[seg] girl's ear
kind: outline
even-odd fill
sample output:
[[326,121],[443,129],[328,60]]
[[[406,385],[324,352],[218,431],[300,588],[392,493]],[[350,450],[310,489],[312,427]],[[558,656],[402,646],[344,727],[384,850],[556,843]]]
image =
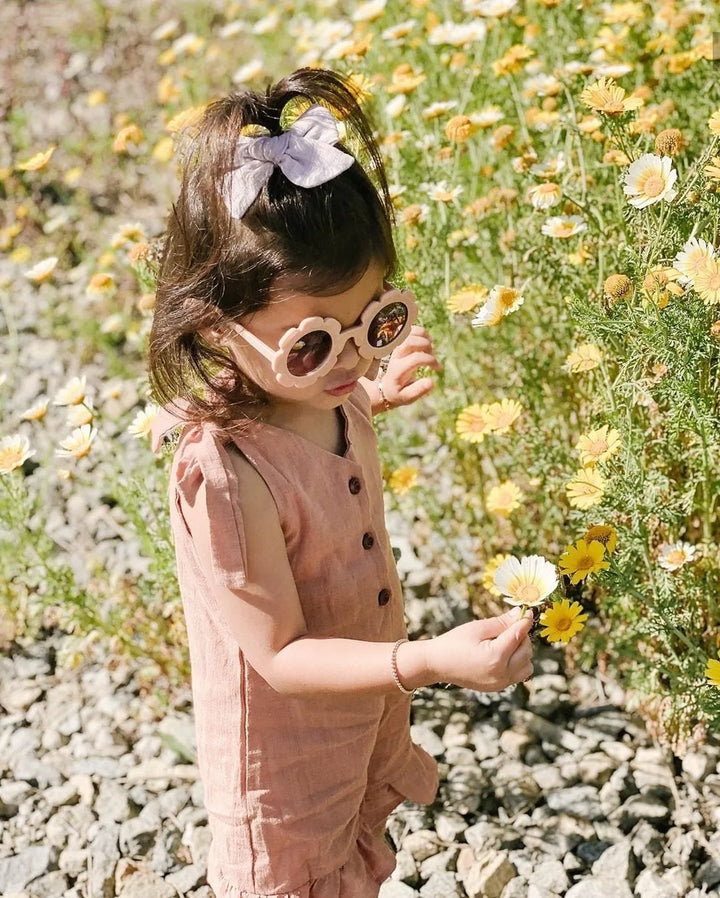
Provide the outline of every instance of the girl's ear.
[[205,341],[212,344],[224,344],[224,336],[221,330],[216,327],[207,327],[199,330],[198,332]]

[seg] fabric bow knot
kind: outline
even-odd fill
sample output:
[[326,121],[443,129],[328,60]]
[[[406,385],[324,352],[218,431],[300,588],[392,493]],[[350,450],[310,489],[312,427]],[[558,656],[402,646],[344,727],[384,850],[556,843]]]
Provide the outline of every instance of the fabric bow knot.
[[279,166],[285,176],[296,185],[307,188],[317,186],[335,177],[352,166],[355,158],[334,146],[340,139],[335,117],[321,105],[314,105],[301,115],[288,130],[279,135],[263,137],[238,137],[232,170],[222,178],[221,194],[232,217],[240,220],[270,177],[275,166]]

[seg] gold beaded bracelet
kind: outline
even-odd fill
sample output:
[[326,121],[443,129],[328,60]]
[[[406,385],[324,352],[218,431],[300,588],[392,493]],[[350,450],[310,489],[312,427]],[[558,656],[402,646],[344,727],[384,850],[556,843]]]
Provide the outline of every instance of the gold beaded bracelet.
[[382,380],[376,381],[376,382],[376,384],[381,398],[383,402],[383,411],[388,411],[393,407],[385,395],[382,386]]
[[402,684],[400,680],[397,668],[397,652],[400,645],[410,641],[406,638],[401,638],[395,642],[392,652],[391,663],[392,673],[394,681],[400,691],[406,695],[413,695],[416,690],[407,690]]

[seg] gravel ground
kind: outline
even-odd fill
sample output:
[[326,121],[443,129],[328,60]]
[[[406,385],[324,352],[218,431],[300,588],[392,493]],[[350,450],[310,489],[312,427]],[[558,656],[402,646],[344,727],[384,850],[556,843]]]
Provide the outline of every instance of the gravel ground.
[[[618,706],[619,692],[592,675],[564,675],[557,650],[542,646],[536,653],[534,677],[527,683],[494,695],[431,687],[417,692],[413,705],[413,737],[439,761],[442,789],[434,806],[400,805],[389,821],[388,831],[397,849],[397,870],[381,889],[382,898],[480,898],[550,898],[555,895],[576,898],[692,898],[720,894],[720,837],[715,832],[720,815],[720,745],[717,740],[679,761],[652,743],[640,722]],[[189,691],[162,717],[138,684],[138,664],[88,661],[73,671],[55,665],[68,635],[56,629],[40,641],[13,645],[0,664],[0,894],[7,898],[212,897],[205,880],[209,834],[202,787],[194,760],[194,734]],[[427,612],[423,600],[408,596],[409,617]]]

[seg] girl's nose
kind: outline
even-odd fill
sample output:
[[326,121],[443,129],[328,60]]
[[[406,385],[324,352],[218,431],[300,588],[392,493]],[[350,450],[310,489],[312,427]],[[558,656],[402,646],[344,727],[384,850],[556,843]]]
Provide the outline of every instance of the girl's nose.
[[336,366],[350,370],[356,366],[359,358],[358,347],[354,340],[351,336],[346,342],[336,361]]

